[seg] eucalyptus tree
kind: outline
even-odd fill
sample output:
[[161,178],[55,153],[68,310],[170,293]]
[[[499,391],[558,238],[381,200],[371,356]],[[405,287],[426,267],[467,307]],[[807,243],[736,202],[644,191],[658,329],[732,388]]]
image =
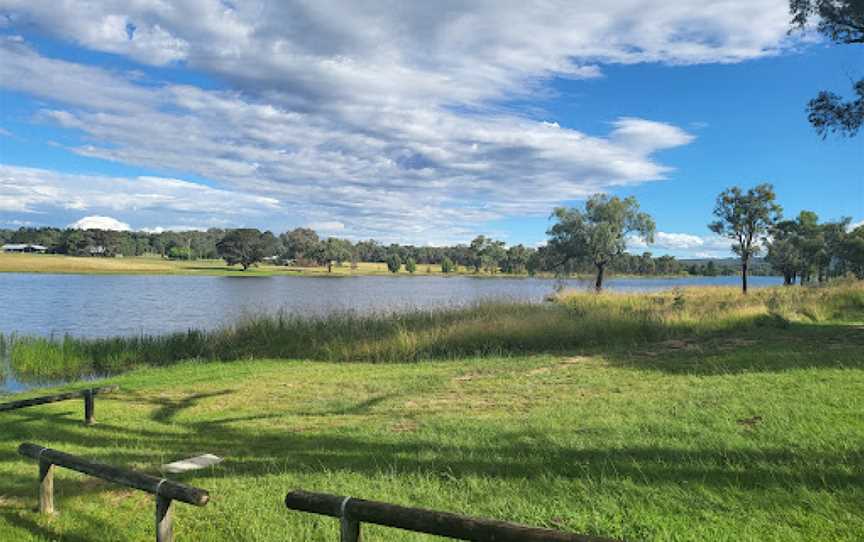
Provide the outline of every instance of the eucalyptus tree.
[[796,221],[790,220],[784,220],[776,223],[771,229],[771,240],[768,246],[766,259],[776,271],[782,274],[784,278],[784,285],[793,285],[802,268],[802,258],[798,236],[798,229]]
[[749,266],[752,258],[760,253],[764,241],[773,226],[781,218],[782,208],[775,202],[776,196],[772,185],[765,183],[743,192],[738,186],[724,190],[717,198],[713,214],[719,219],[708,226],[711,231],[733,241],[731,248],[741,259],[742,292],[746,295],[748,288],[747,279]]
[[[840,44],[864,44],[864,0],[790,0],[793,27],[803,29],[812,18],[818,19],[816,30],[834,42]],[[837,132],[850,137],[856,135],[864,121],[864,77],[853,83],[854,98],[845,101],[841,96],[829,91],[822,91],[808,103],[809,121],[819,134],[825,137],[828,132]]]
[[555,267],[559,269],[565,268],[574,263],[589,263],[596,268],[595,288],[598,292],[602,290],[605,271],[612,262],[624,254],[628,237],[635,236],[648,243],[652,243],[656,228],[654,220],[646,213],[640,212],[637,200],[632,196],[624,199],[604,194],[595,194],[588,199],[582,208],[571,208],[559,207],[554,209],[552,215],[556,222],[547,232],[549,239],[548,247],[555,260]]

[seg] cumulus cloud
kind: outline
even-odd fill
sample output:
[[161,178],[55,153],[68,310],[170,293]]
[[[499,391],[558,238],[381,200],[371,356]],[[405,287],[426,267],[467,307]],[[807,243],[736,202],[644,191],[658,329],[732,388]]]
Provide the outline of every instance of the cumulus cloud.
[[120,231],[130,231],[130,225],[108,216],[93,215],[84,217],[73,223],[68,225],[68,228],[84,230],[94,229]]
[[[535,4],[513,1],[407,3],[396,8],[386,2],[227,2],[216,0],[62,2],[0,0],[0,18],[10,30],[34,28],[93,50],[119,54],[149,65],[174,64],[215,76],[225,87],[217,91],[159,79],[159,72],[127,73],[44,56],[16,36],[0,42],[0,86],[31,94],[47,102],[37,118],[83,136],[83,142],[68,149],[79,154],[159,170],[179,171],[216,182],[229,200],[207,186],[197,193],[190,182],[173,191],[162,178],[140,205],[170,215],[153,218],[164,224],[183,213],[209,213],[212,219],[235,224],[237,216],[290,217],[295,223],[337,223],[356,236],[422,242],[432,239],[463,240],[484,222],[509,216],[546,214],[552,206],[596,192],[664,178],[670,170],[655,159],[655,152],[688,144],[694,137],[680,127],[650,119],[612,118],[608,134],[590,134],[509,108],[510,98],[545,93],[551,77],[590,78],[602,76],[602,64],[652,62],[679,64],[740,61],[776,54],[787,46],[787,6],[783,0],[665,2],[660,0],[626,0],[586,5],[569,2]],[[53,200],[68,208],[132,201],[130,190],[152,181],[142,178],[97,182],[105,198],[91,191],[54,197],[56,173],[42,171],[35,190],[19,190],[0,206],[23,211]]]
[[94,211],[105,214],[123,213],[131,216],[144,217],[154,220],[158,218],[176,218],[179,224],[189,220],[197,220],[214,226],[223,225],[226,217],[233,217],[236,222],[242,222],[261,213],[278,212],[278,201],[270,198],[218,189],[195,183],[170,178],[148,177],[129,178],[94,175],[65,174],[43,169],[0,165],[0,212],[10,212],[46,214],[61,210],[73,212],[80,211]]

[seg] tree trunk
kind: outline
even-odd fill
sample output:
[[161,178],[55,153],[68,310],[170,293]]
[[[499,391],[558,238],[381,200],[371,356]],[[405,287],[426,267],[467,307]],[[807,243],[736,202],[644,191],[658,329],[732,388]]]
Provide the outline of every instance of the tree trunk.
[[602,287],[604,275],[605,264],[596,264],[597,270],[595,285],[595,291],[598,292],[602,291]]
[[328,260],[327,265],[328,274],[332,272],[332,261]]
[[742,291],[745,296],[748,292],[748,265],[749,263],[747,259],[742,259]]

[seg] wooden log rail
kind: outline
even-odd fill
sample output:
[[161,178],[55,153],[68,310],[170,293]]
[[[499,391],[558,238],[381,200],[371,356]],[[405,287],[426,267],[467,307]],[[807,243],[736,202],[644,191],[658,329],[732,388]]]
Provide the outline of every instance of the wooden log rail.
[[95,406],[95,399],[96,395],[109,393],[117,391],[119,387],[115,385],[102,387],[92,388],[70,392],[62,393],[3,403],[0,403],[0,412],[16,410],[23,408],[74,399],[84,398],[84,412],[85,424],[90,425],[94,424]]
[[155,495],[155,521],[157,542],[173,542],[173,519],[172,502],[177,501],[201,507],[209,502],[209,493],[205,490],[177,482],[132,470],[94,462],[80,457],[31,443],[22,443],[17,451],[22,455],[39,461],[39,512],[46,514],[54,514],[53,485],[53,472],[56,465],[96,477],[104,480],[143,491]]
[[456,539],[481,542],[615,542],[610,539],[531,527],[503,521],[476,518],[417,508],[406,507],[380,502],[357,499],[349,497],[295,490],[286,495],[285,504],[290,509],[334,517],[341,519],[340,542],[359,542],[361,538],[360,523],[368,523]]

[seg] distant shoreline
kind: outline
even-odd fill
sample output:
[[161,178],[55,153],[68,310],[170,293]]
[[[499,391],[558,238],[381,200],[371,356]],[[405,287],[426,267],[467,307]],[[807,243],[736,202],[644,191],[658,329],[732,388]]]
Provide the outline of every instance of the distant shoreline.
[[[261,264],[244,271],[238,266],[227,266],[223,260],[171,260],[155,257],[119,257],[115,258],[81,257],[51,254],[0,254],[0,273],[111,275],[154,275],[254,277],[287,276],[337,278],[357,276],[379,276],[398,277],[429,276],[448,277],[455,276],[482,279],[511,278],[537,278],[554,279],[555,275],[548,273],[539,273],[533,276],[524,273],[518,274],[476,272],[461,267],[458,271],[445,274],[437,264],[418,264],[416,272],[412,274],[403,269],[396,274],[388,272],[386,263],[368,262],[357,263],[357,269],[352,269],[350,264],[346,263],[341,266],[334,265],[331,273],[324,267],[302,267]],[[704,276],[687,274],[665,275],[644,275],[611,273],[610,277],[618,278],[669,279]],[[576,280],[594,279],[590,274],[576,274],[566,278]]]

